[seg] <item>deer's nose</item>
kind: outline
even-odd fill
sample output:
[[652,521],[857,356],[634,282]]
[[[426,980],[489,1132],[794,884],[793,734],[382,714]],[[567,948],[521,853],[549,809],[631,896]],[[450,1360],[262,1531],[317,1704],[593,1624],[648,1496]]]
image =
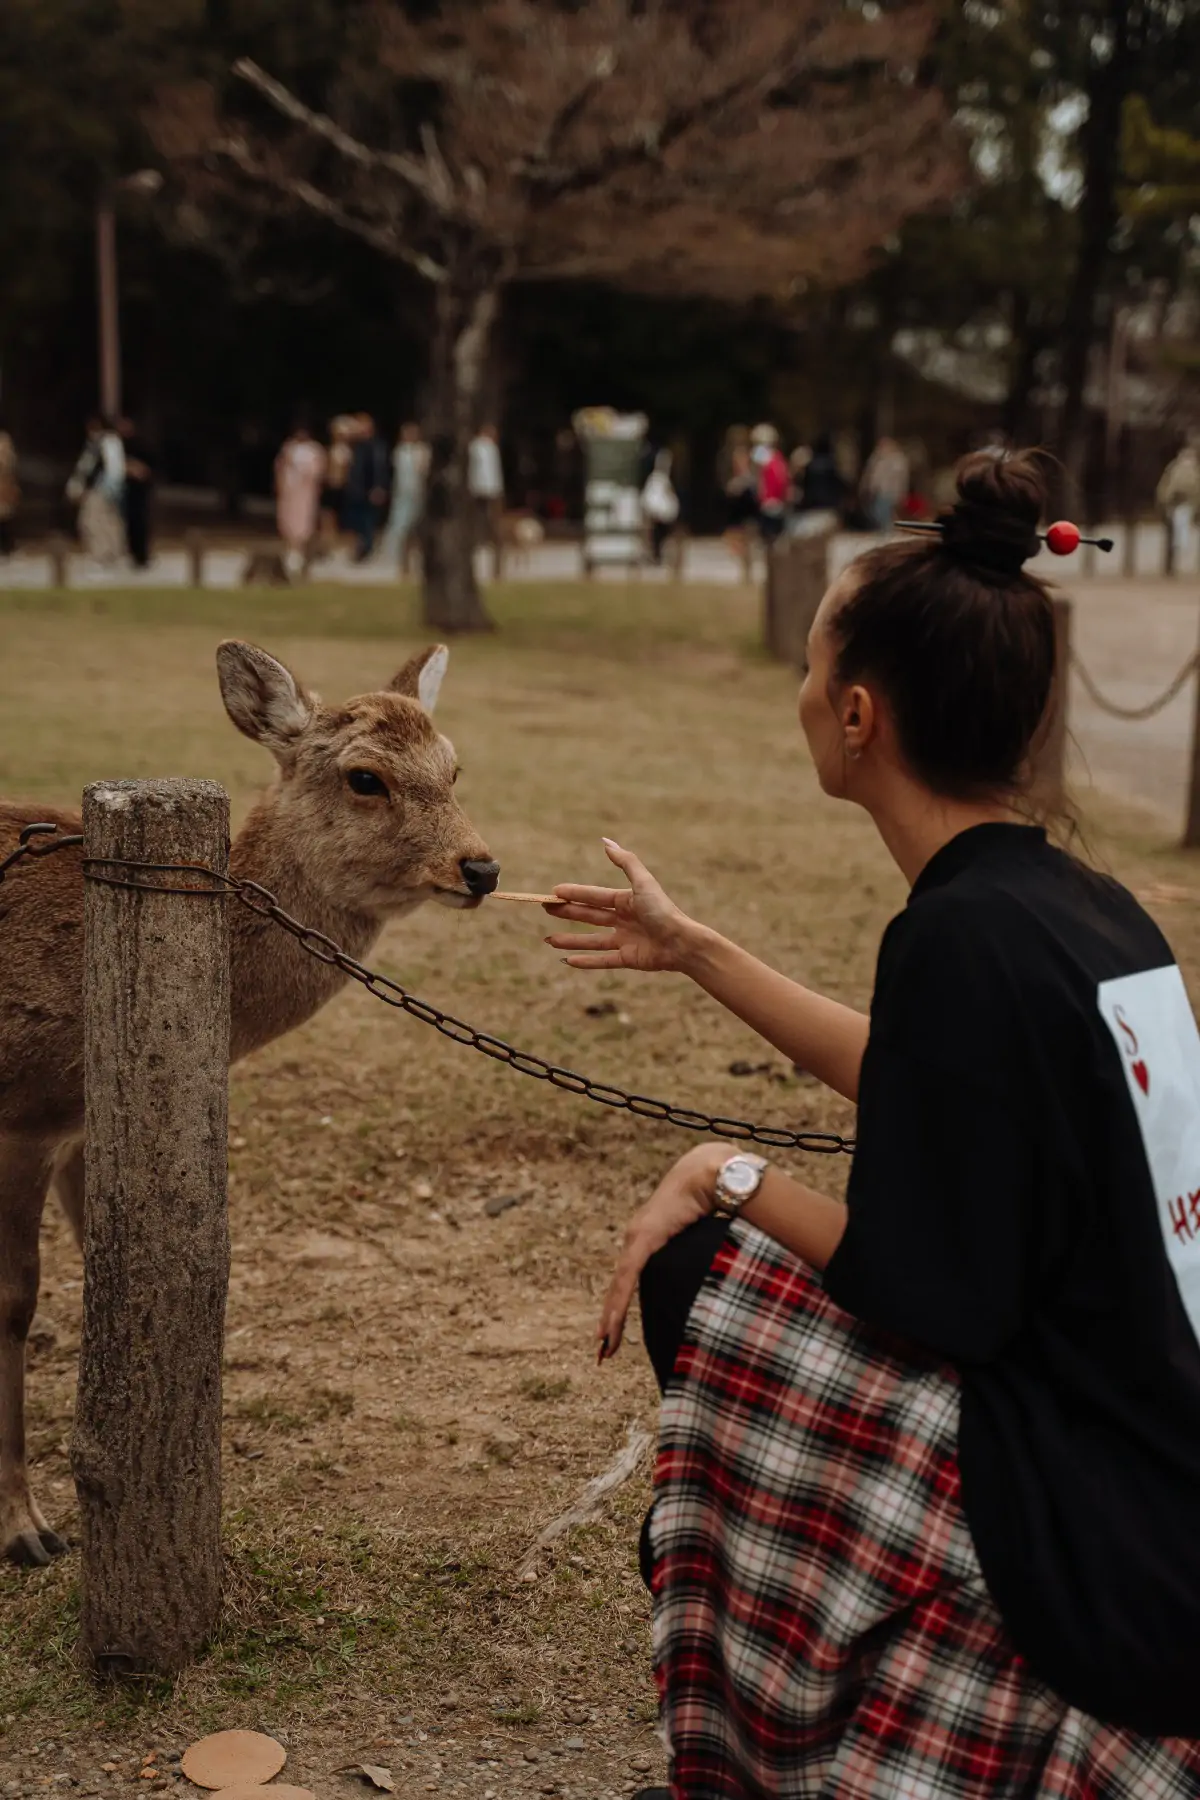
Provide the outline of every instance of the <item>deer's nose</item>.
[[463,859],[459,866],[468,889],[472,895],[481,896],[491,893],[497,887],[500,870],[498,862],[487,860]]

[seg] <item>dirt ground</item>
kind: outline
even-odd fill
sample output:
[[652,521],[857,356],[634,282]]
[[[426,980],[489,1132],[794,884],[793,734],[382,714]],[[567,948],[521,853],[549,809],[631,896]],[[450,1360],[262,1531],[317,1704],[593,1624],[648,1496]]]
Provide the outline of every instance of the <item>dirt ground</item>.
[[[688,1136],[582,1103],[497,1067],[354,991],[234,1072],[231,1097],[230,1192],[234,1253],[226,1363],[227,1608],[218,1641],[182,1681],[130,1691],[92,1688],[73,1660],[79,1561],[74,1553],[46,1572],[0,1571],[0,1795],[187,1788],[171,1759],[198,1733],[234,1725],[267,1729],[288,1744],[287,1778],[331,1799],[369,1791],[347,1768],[364,1760],[391,1768],[398,1792],[602,1797],[661,1779],[645,1595],[636,1576],[636,1529],[649,1492],[650,1463],[520,1580],[517,1567],[536,1534],[614,1457],[632,1422],[653,1425],[656,1393],[634,1334],[614,1365],[594,1366],[593,1318],[625,1216]],[[501,632],[454,648],[439,716],[461,755],[463,801],[515,888],[602,874],[601,833],[636,847],[682,903],[799,977],[857,1006],[867,1003],[878,936],[904,891],[865,819],[819,796],[794,723],[794,679],[755,654],[755,598],[732,589],[512,589],[496,596]],[[179,773],[222,779],[239,815],[269,771],[267,758],[224,719],[212,665],[219,637],[245,634],[282,656],[329,698],[382,685],[419,640],[405,596],[338,592],[206,595],[0,596],[0,790],[70,802],[89,778]],[[499,906],[466,916],[431,908],[388,932],[371,960],[424,997],[542,1054],[644,1092],[757,1120],[847,1126],[850,1113],[676,977],[590,976],[568,969],[543,945],[540,913]],[[70,1536],[77,1522],[67,1459],[82,1283],[78,1254],[50,1216],[30,1380],[34,1477],[50,1519]],[[1174,941],[1189,979],[1200,977],[1199,872],[1154,818],[1093,800],[1087,824],[1094,853],[1142,893]],[[813,1157],[791,1164],[837,1193],[845,1167]]]

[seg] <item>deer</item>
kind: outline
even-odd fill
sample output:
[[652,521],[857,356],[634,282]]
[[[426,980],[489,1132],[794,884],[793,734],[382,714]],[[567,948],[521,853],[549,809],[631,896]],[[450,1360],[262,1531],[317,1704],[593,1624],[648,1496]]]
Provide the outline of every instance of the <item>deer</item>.
[[[385,923],[430,900],[452,908],[476,908],[497,885],[499,866],[455,799],[456,752],[431,719],[448,660],[446,646],[432,646],[409,659],[386,688],[328,707],[275,658],[250,642],[226,641],[216,650],[220,693],[231,722],[275,757],[274,780],[252,807],[231,847],[230,873],[270,889],[285,909],[336,942],[358,961],[368,954]],[[85,1181],[83,1062],[83,873],[81,849],[69,847],[46,858],[14,863],[0,887],[0,1554],[22,1565],[44,1566],[69,1547],[47,1523],[30,1487],[25,1449],[25,1350],[38,1299],[40,1226],[51,1187],[82,1246]],[[298,1026],[316,1013],[345,983],[344,973],[310,956],[266,918],[235,905],[230,916],[231,1064]],[[0,861],[17,846],[21,829],[32,821],[55,823],[65,835],[82,830],[79,814],[42,805],[0,801]]]

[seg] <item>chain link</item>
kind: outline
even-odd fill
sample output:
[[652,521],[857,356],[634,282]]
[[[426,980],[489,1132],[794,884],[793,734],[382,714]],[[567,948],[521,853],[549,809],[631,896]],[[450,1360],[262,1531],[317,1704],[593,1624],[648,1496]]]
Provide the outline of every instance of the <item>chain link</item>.
[[[382,1002],[436,1029],[440,1034],[520,1073],[597,1104],[631,1112],[635,1116],[722,1138],[820,1154],[854,1153],[854,1141],[834,1132],[796,1131],[708,1114],[598,1082],[477,1029],[410,993],[395,980],[358,962],[325,935],[288,914],[271,892],[256,882],[230,876],[200,864],[160,864],[124,859],[83,859],[84,878],[106,885],[136,891],[194,897],[231,895],[251,911],[281,927],[307,953],[345,974]],[[38,838],[58,831],[55,825],[31,824],[21,832],[18,848],[0,866],[0,881],[21,858],[39,858],[83,843],[81,835],[57,836],[42,844]],[[153,882],[143,878],[154,874],[202,877],[203,886]],[[104,871],[140,871],[136,878]]]
[[1184,664],[1167,688],[1151,702],[1135,707],[1124,707],[1108,699],[1098,687],[1076,652],[1071,651],[1071,662],[1088,696],[1100,710],[1115,718],[1129,722],[1142,722],[1162,711],[1179,693],[1200,664],[1200,652],[1194,653]]

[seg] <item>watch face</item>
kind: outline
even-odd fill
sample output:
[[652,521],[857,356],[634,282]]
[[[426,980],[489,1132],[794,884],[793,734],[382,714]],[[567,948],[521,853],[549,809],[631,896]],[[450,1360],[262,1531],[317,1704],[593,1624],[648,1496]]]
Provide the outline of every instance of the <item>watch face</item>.
[[736,1157],[725,1164],[721,1172],[722,1186],[732,1196],[738,1198],[747,1198],[755,1192],[762,1178],[762,1171],[758,1165],[746,1158]]

